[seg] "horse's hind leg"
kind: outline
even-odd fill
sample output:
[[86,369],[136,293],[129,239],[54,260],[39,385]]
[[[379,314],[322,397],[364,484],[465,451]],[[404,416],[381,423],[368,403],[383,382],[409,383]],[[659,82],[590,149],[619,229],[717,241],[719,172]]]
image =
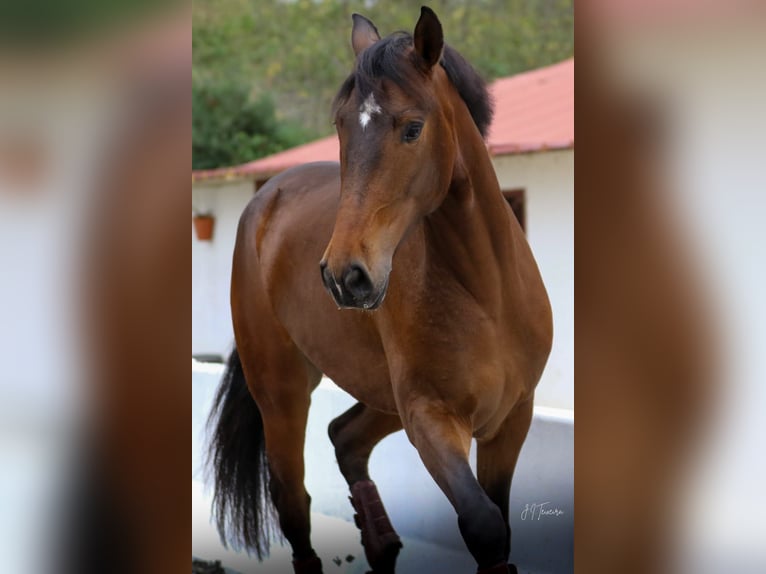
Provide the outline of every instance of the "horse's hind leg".
[[477,474],[479,482],[489,497],[499,508],[504,519],[507,530],[505,553],[505,560],[509,557],[511,546],[511,533],[509,517],[509,502],[511,483],[517,460],[531,423],[533,412],[533,401],[530,399],[513,410],[504,423],[498,435],[489,441],[479,441],[477,447]]
[[249,364],[244,364],[248,384],[261,412],[270,477],[269,487],[272,500],[278,513],[280,527],[293,550],[293,566],[296,574],[322,574],[322,565],[311,544],[310,537],[310,497],[304,486],[304,442],[311,392],[321,376],[291,344],[283,348],[266,353],[241,354],[243,358],[250,355]]
[[331,422],[328,432],[335,449],[340,470],[350,487],[352,495],[351,501],[357,513],[356,517],[357,525],[362,530],[362,541],[367,559],[374,572],[393,572],[397,556],[402,545],[398,536],[392,527],[374,484],[370,479],[368,471],[368,463],[370,455],[375,445],[386,436],[401,429],[402,425],[398,415],[385,414],[367,407],[361,403],[357,404]]

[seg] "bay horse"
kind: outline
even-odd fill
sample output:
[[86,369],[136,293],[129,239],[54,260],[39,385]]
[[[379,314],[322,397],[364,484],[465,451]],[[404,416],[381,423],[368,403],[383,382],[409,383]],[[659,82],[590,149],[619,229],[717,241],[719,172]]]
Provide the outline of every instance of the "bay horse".
[[[233,258],[231,304],[236,343],[211,413],[213,432],[209,455],[215,478],[213,509],[222,538],[263,558],[268,551],[273,509],[292,551],[295,574],[319,574],[323,567],[310,541],[310,497],[304,486],[304,441],[311,394],[325,374],[360,402],[330,423],[328,430],[342,475],[348,483],[367,560],[375,572],[393,572],[401,544],[368,473],[368,459],[377,442],[403,428],[431,476],[455,508],[459,530],[481,574],[508,574],[510,549],[509,492],[514,468],[532,418],[534,390],[548,358],[552,337],[552,314],[545,288],[525,236],[502,195],[484,140],[493,112],[484,81],[456,51],[444,43],[441,23],[430,9],[423,7],[413,34],[399,32],[382,39],[371,21],[355,13],[351,33],[356,65],[336,97],[332,110],[340,143],[340,163],[313,163],[287,170],[264,185],[245,208],[239,224]],[[468,464],[472,438],[477,442],[477,476]]]

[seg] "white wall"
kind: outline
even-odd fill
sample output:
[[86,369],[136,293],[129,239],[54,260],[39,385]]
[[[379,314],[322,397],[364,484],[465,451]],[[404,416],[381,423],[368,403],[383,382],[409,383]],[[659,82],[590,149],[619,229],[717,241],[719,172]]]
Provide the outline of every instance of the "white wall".
[[253,195],[254,185],[251,181],[242,181],[219,184],[194,184],[192,190],[194,206],[198,209],[211,211],[216,219],[212,241],[198,241],[192,227],[192,355],[215,354],[226,355],[233,343],[233,333],[229,302],[229,291],[232,257],[239,218],[245,206]]
[[526,220],[527,236],[541,271],[552,304],[554,324],[554,340],[550,359],[536,393],[536,405],[560,408],[574,409],[574,316],[573,303],[574,279],[574,150],[564,150],[541,153],[495,157],[493,161],[502,190],[525,188]]
[[753,453],[763,452],[763,440],[766,435],[766,352],[766,269],[764,253],[766,242],[766,176],[764,149],[766,86],[766,68],[763,64],[766,42],[763,17],[721,18],[709,27],[672,29],[621,37],[623,43],[610,51],[615,69],[631,72],[620,79],[644,101],[657,104],[663,124],[659,132],[668,137],[657,146],[665,173],[671,175],[658,200],[665,200],[665,222],[671,222],[694,271],[696,294],[705,304],[703,323],[709,324],[715,370],[710,408],[705,411],[704,431],[695,437],[695,465],[684,468],[684,483],[677,489],[684,506],[675,514],[683,541],[676,571],[703,574],[714,572],[766,572],[766,548],[763,535],[763,517],[766,513],[766,457]]

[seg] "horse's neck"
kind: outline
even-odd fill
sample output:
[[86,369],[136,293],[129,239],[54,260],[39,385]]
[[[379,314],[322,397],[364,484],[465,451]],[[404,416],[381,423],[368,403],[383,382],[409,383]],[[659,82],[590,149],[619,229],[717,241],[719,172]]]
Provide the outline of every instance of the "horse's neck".
[[434,263],[448,268],[451,274],[487,311],[499,313],[508,289],[513,289],[513,282],[518,280],[518,274],[515,270],[518,258],[518,238],[511,224],[509,210],[501,193],[492,164],[483,141],[474,130],[469,130],[470,137],[461,139],[453,176],[448,194],[441,206],[426,219],[426,239],[429,251],[434,257]]

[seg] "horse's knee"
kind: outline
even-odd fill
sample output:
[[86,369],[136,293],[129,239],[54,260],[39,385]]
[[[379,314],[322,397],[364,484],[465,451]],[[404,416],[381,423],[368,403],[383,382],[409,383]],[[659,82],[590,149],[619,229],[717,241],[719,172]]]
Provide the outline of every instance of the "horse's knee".
[[331,422],[328,427],[328,434],[335,451],[336,459],[342,474],[351,485],[355,481],[367,478],[367,461],[369,453],[365,447],[353,433],[347,432],[347,425],[363,408],[354,407]]
[[363,412],[366,409],[362,403],[358,403],[339,416],[332,420],[328,426],[328,435],[333,445],[337,448],[341,435],[342,430],[346,425]]
[[328,428],[328,435],[333,446],[337,446],[336,445],[342,424],[338,417],[329,423]]
[[480,503],[473,505],[467,510],[458,515],[458,523],[461,534],[469,550],[476,560],[480,569],[489,568],[507,559],[508,527],[498,507],[490,501],[491,500],[486,499]]
[[333,445],[338,462],[342,464],[350,445],[348,437],[342,432],[347,420],[343,417],[339,417],[330,422],[328,429],[328,433],[330,440]]

